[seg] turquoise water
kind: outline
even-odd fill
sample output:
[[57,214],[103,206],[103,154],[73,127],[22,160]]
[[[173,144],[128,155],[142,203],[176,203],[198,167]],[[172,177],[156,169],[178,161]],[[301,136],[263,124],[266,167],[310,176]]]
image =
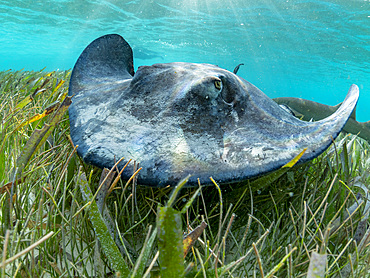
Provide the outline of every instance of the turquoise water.
[[351,84],[356,83],[360,89],[360,98],[357,110],[357,120],[362,121],[370,120],[369,104],[370,100],[370,0],[315,1],[291,0],[198,0],[182,1],[176,0],[134,1],[57,0],[53,1],[16,0],[0,1],[0,70],[14,69],[39,70],[46,66],[46,70],[71,69],[82,50],[94,39],[107,33],[117,33],[123,36],[134,49],[134,67],[161,62],[183,61],[188,62],[205,62],[215,64],[232,71],[237,64],[244,63],[237,74],[254,84],[271,97],[288,96],[301,97],[331,105],[335,105],[343,100]]

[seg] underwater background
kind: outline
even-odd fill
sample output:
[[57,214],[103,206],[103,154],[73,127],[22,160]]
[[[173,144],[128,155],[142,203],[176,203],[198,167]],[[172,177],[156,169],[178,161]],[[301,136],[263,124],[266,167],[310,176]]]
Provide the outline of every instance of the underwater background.
[[360,97],[357,109],[357,121],[370,121],[370,0],[317,1],[289,0],[203,0],[111,1],[77,0],[32,1],[28,0],[0,0],[0,70],[40,70],[46,66],[46,71],[71,69],[82,51],[91,41],[102,35],[116,33],[122,35],[133,48],[135,70],[138,66],[177,61],[211,63],[232,71],[237,64],[244,63],[238,74],[258,87],[271,98],[284,96],[299,97],[316,101],[330,105],[335,105],[343,101],[351,84],[357,84],[360,89]]

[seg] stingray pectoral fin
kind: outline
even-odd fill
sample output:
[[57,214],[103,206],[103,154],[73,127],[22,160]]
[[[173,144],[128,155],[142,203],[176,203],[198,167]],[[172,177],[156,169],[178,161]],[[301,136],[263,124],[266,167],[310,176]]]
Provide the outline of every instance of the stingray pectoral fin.
[[350,118],[352,114],[355,110],[359,95],[359,89],[357,85],[353,84],[350,88],[345,99],[339,108],[330,116],[326,119],[340,117],[346,118],[345,122],[346,121]]
[[349,119],[352,113],[356,106],[358,100],[359,94],[359,90],[358,86],[353,84],[350,88],[348,93],[345,99],[340,107],[331,115],[326,118],[316,122],[308,123],[308,130],[311,124],[313,128],[311,131],[313,145],[309,147],[307,152],[301,157],[303,161],[309,160],[317,156],[323,152],[339,134]]
[[[306,148],[307,149],[298,162],[303,162],[308,161],[316,157],[326,150],[341,131],[349,118],[357,102],[359,95],[359,91],[357,85],[352,85],[344,101],[339,109],[331,115],[324,119],[314,122],[309,122],[301,121],[282,109],[275,103],[269,103],[267,98],[255,91],[250,88],[250,112],[254,109],[260,113],[247,114],[248,121],[243,121],[245,128],[241,127],[230,133],[225,141],[225,146],[224,157],[232,169],[235,169],[235,174],[245,178],[261,175],[271,171],[279,169],[296,157]],[[230,174],[225,172],[225,176]]]
[[[328,148],[333,141],[340,133],[350,117],[357,103],[359,95],[359,91],[358,86],[352,85],[349,90],[345,99],[340,107],[331,115],[319,121],[313,122],[305,122],[298,120],[295,128],[296,132],[295,134],[292,130],[293,137],[288,146],[291,150],[291,155],[296,156],[303,148],[307,148],[307,151],[301,156],[300,162],[304,162],[315,158]],[[280,152],[284,153],[285,149],[281,149]],[[286,136],[285,139],[289,139]]]
[[120,82],[126,79],[131,79],[134,74],[133,61],[133,53],[130,46],[120,35],[114,34],[110,34],[98,38],[89,44],[82,53],[78,59],[73,69],[70,84],[70,92],[75,95],[83,90],[87,90],[90,88],[96,89],[96,88],[105,84],[111,84],[116,82]]
[[[342,103],[337,105],[333,106],[326,105],[308,100],[298,98],[288,97],[280,97],[272,99],[281,106],[287,106],[294,116],[301,119],[308,121],[312,119],[316,121],[321,120],[338,110]],[[362,138],[370,142],[370,122],[356,122],[356,106],[352,111],[351,115],[343,129],[343,131],[354,134],[358,134]],[[355,90],[359,89],[354,88]]]

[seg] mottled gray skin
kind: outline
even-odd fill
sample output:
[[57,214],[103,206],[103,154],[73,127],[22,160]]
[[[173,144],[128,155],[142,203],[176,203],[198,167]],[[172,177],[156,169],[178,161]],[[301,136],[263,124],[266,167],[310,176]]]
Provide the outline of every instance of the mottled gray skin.
[[[342,129],[355,106],[358,98],[358,87],[353,85],[341,107],[332,115],[318,122],[304,122],[291,115],[249,82],[226,70],[210,64],[178,63],[158,64],[140,67],[134,75],[131,49],[120,35],[106,35],[92,42],[82,53],[73,70],[70,83],[69,95],[75,95],[69,112],[72,141],[78,146],[78,153],[86,162],[101,167],[112,167],[115,161],[123,157],[125,162],[129,159],[137,161],[143,169],[138,176],[138,184],[157,186],[174,185],[189,174],[193,175],[187,185],[195,185],[199,177],[201,184],[210,184],[210,175],[218,182],[233,182],[264,174],[281,167],[307,148],[300,162],[312,159],[323,152]],[[132,163],[121,175],[127,179],[133,172]]]
[[[288,106],[291,112],[297,117],[303,120],[308,121],[313,120],[317,121],[325,118],[334,113],[341,105],[331,106],[322,104],[312,101],[299,98],[289,97],[281,97],[279,98],[274,98],[273,100],[280,105],[284,105]],[[358,122],[356,119],[356,110],[355,108],[343,129],[344,132],[355,134],[362,138],[366,140],[370,143],[370,121],[364,122]]]

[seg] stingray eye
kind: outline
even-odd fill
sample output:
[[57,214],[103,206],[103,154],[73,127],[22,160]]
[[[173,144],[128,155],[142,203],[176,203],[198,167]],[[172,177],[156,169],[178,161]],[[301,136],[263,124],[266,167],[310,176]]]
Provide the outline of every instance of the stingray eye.
[[219,90],[223,89],[222,88],[222,84],[221,80],[215,80],[214,83],[215,88]]

